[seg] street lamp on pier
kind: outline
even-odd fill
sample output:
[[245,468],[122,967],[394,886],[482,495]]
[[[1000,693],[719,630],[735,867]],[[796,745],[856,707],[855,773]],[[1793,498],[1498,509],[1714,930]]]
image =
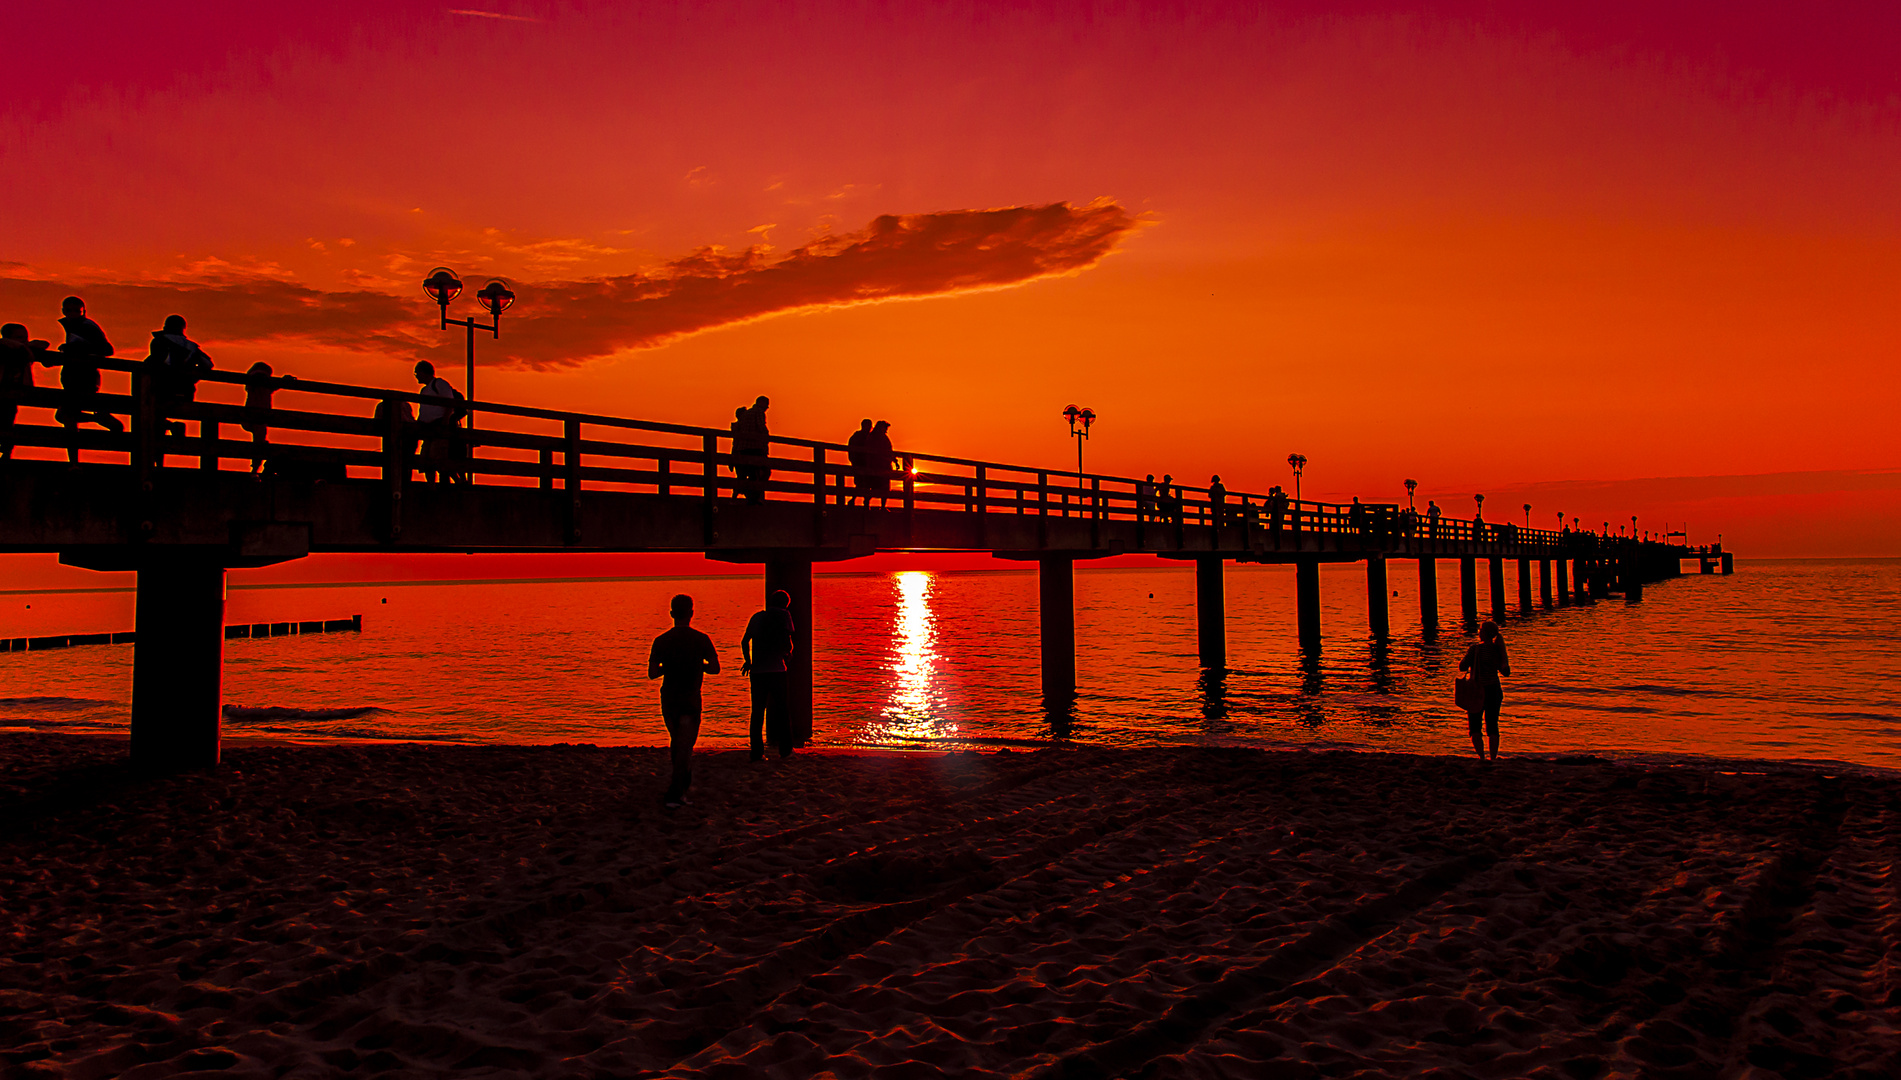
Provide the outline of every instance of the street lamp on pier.
[[1296,486],[1296,492],[1295,503],[1301,502],[1300,489],[1300,483],[1303,470],[1309,459],[1304,455],[1297,453],[1290,453],[1287,462],[1292,470]]
[[[474,296],[492,316],[492,323],[479,323],[473,318],[451,320],[447,318],[447,306],[462,293],[463,283],[454,272],[445,267],[436,267],[423,282],[424,291],[439,304],[442,330],[453,324],[467,328],[466,396],[471,403],[475,400],[475,333],[478,329],[490,332],[495,338],[499,339],[499,321],[501,313],[512,305],[516,296],[502,279],[492,279]],[[475,416],[471,410],[468,420],[471,429],[475,428]]]
[[1079,408],[1072,404],[1066,407],[1062,414],[1069,423],[1070,435],[1077,439],[1077,471],[1079,475],[1083,472],[1083,444],[1089,437],[1090,426],[1096,421],[1096,413],[1090,408]]
[[1532,504],[1528,503],[1523,504],[1523,510],[1525,517],[1526,527],[1529,528],[1529,519],[1532,508]]
[[1482,518],[1482,510],[1485,497],[1483,494],[1474,494],[1476,511],[1479,517]]
[[1562,511],[1558,511],[1556,515],[1559,527],[1558,532],[1563,534],[1565,516]]
[[1408,494],[1409,506],[1409,510],[1415,509],[1415,495],[1418,484],[1417,480],[1408,478],[1403,483]]

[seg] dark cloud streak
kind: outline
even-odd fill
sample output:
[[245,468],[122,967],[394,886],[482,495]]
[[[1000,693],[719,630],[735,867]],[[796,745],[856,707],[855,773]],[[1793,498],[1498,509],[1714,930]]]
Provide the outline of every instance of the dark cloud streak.
[[[570,366],[619,351],[659,345],[682,336],[787,312],[998,288],[1089,269],[1115,249],[1139,224],[1113,201],[881,216],[860,232],[824,237],[779,256],[763,246],[733,252],[711,247],[645,272],[588,281],[515,285],[519,301],[506,317],[502,347],[483,350],[495,362],[547,368]],[[332,348],[427,357],[460,355],[459,345],[443,341],[430,323],[426,301],[371,291],[322,291],[265,277],[187,283],[79,284],[0,276],[0,311],[48,337],[61,295],[81,291],[125,353],[142,346],[145,335],[132,327],[178,311],[205,343],[301,342]]]

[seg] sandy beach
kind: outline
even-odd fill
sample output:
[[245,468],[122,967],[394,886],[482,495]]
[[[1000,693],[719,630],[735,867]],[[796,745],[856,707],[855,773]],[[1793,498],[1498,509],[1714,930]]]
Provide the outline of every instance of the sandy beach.
[[113,1076],[1300,1077],[1895,1076],[1901,1060],[1901,879],[1896,874],[1901,787],[1888,779],[1559,762],[1189,749],[1044,751],[941,755],[812,753],[758,766],[731,752],[701,757],[690,808],[661,810],[665,750],[588,747],[233,746],[217,774],[138,778],[115,740],[19,734],[0,738],[0,894],[6,897],[0,965],[0,1066],[6,1076]]

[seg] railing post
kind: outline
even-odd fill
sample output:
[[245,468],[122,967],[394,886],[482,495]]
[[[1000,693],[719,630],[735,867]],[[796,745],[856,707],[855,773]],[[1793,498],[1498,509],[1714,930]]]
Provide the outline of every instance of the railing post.
[[564,422],[564,487],[566,495],[566,519],[565,526],[566,542],[570,544],[578,543],[581,535],[580,487],[581,483],[580,420],[569,419]]
[[656,470],[658,474],[656,486],[658,494],[662,496],[670,496],[670,457],[667,453],[656,454]]
[[1048,473],[1040,471],[1037,475],[1038,481],[1038,516],[1048,516],[1049,489],[1048,484]]
[[823,447],[814,447],[812,453],[813,489],[814,500],[813,527],[814,545],[822,547],[824,543],[824,522],[827,497],[826,490],[825,452]]
[[387,517],[386,540],[394,543],[401,535],[401,502],[405,485],[411,470],[408,451],[414,439],[409,435],[403,413],[404,403],[392,398],[384,398],[379,408],[384,418],[383,447],[383,475]]
[[539,490],[551,492],[554,488],[554,450],[550,447],[543,447],[538,452],[538,484]]
[[716,539],[717,490],[717,435],[705,434],[702,443],[702,492],[703,542],[710,547]]
[[981,514],[987,513],[987,471],[985,466],[979,465],[975,470],[974,512]]
[[202,470],[215,471],[219,468],[220,458],[218,446],[220,424],[215,420],[207,419],[200,422],[200,437],[201,441],[200,466]]

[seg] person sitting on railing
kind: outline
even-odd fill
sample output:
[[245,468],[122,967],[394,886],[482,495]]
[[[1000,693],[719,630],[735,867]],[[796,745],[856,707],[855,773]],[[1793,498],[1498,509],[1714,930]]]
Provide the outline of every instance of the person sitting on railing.
[[87,317],[85,301],[75,295],[62,300],[62,317],[58,320],[66,332],[66,341],[58,348],[59,358],[42,357],[41,364],[61,367],[60,384],[66,395],[65,404],[56,411],[56,420],[68,429],[68,463],[75,469],[78,464],[78,426],[82,423],[94,423],[114,433],[122,432],[125,426],[114,416],[100,407],[97,397],[102,380],[96,359],[111,356],[114,348],[98,323]]
[[34,385],[31,366],[48,347],[49,342],[29,340],[27,326],[17,323],[9,323],[0,328],[0,460],[10,460],[13,449],[12,433],[19,402]]
[[147,360],[154,383],[161,423],[167,432],[183,437],[187,431],[183,422],[165,422],[163,418],[177,405],[194,399],[196,386],[203,374],[213,368],[210,358],[196,343],[185,336],[186,321],[180,314],[167,315],[160,331],[154,331]]
[[440,483],[467,482],[468,477],[460,470],[461,444],[452,433],[467,412],[462,394],[444,379],[436,376],[433,364],[428,361],[418,361],[413,372],[421,387],[419,395],[427,400],[420,404],[416,417],[423,430],[420,468],[426,480]]
[[273,394],[287,382],[295,381],[293,374],[274,379],[270,364],[261,361],[251,365],[246,374],[245,417],[241,426],[253,436],[253,459],[252,476],[261,478],[266,456],[269,413]]
[[889,433],[889,421],[879,420],[866,440],[866,455],[870,473],[869,483],[866,491],[866,506],[872,496],[879,498],[881,509],[888,506],[892,479],[897,467],[897,458]]
[[1221,481],[1221,477],[1217,474],[1212,476],[1208,494],[1210,506],[1211,524],[1219,526],[1225,523],[1226,511],[1225,503],[1227,491]]
[[870,500],[866,493],[868,482],[867,442],[872,434],[873,420],[862,419],[860,428],[849,437],[847,444],[847,455],[851,473],[851,491],[844,504],[849,505],[862,497],[867,508]]
[[769,431],[766,415],[770,402],[768,397],[760,394],[753,406],[737,408],[732,428],[733,453],[738,457],[758,459],[758,463],[735,464],[734,471],[737,478],[736,493],[755,501],[763,500],[771,470],[764,463],[769,457]]

